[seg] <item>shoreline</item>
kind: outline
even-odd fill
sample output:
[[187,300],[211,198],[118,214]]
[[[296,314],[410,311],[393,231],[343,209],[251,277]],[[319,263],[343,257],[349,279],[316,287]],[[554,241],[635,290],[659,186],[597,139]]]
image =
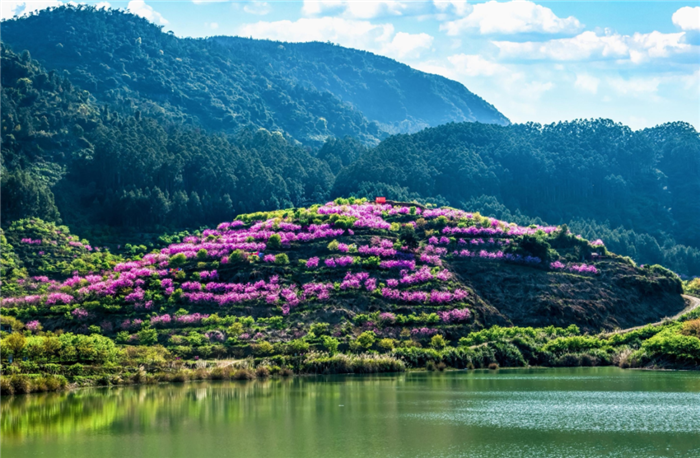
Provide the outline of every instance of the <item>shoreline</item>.
[[628,367],[624,368],[616,365],[597,365],[593,366],[511,366],[492,368],[488,367],[472,368],[459,368],[447,367],[443,369],[411,368],[401,371],[371,372],[307,373],[293,373],[286,375],[277,374],[264,376],[255,375],[250,378],[237,378],[233,376],[221,378],[211,378],[211,370],[208,377],[189,378],[184,380],[158,380],[154,377],[160,374],[146,374],[153,376],[153,381],[144,381],[113,384],[88,384],[82,385],[75,383],[69,383],[62,389],[50,391],[34,391],[27,393],[14,393],[6,394],[0,393],[1,398],[8,399],[14,396],[22,396],[55,393],[68,393],[86,389],[118,388],[125,387],[171,385],[183,385],[194,382],[243,382],[283,380],[291,380],[297,378],[305,378],[325,376],[361,376],[394,375],[424,373],[436,374],[459,372],[491,372],[497,374],[499,370],[547,370],[585,368],[617,368],[623,371],[629,370],[653,372],[698,372],[700,368],[672,368],[655,366],[641,367]]

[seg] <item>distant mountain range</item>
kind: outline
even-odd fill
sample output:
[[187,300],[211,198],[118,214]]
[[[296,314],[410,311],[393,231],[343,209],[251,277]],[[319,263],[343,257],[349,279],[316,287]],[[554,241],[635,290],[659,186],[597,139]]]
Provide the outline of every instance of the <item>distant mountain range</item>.
[[440,76],[423,73],[386,57],[325,43],[284,43],[235,37],[214,37],[206,39],[179,38],[142,18],[120,10],[99,10],[89,7],[62,7],[27,17],[2,22],[2,41],[17,52],[27,50],[48,70],[68,75],[72,83],[90,92],[98,101],[131,107],[170,119],[195,124],[211,130],[233,133],[247,127],[277,130],[306,145],[319,145],[328,137],[352,136],[371,146],[392,133],[409,133],[448,122],[474,121],[507,125],[510,121],[491,105],[460,84]]

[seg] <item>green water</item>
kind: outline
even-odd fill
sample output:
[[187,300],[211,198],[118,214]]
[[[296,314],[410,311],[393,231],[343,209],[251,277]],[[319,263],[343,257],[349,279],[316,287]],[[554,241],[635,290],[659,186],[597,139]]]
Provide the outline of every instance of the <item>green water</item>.
[[333,376],[259,382],[204,382],[187,384],[80,390],[72,393],[7,397],[1,401],[1,457],[103,458],[160,457],[306,457],[630,457],[659,456],[700,457],[700,374],[691,372],[665,372],[625,371],[615,368],[576,368],[427,373],[374,376]]

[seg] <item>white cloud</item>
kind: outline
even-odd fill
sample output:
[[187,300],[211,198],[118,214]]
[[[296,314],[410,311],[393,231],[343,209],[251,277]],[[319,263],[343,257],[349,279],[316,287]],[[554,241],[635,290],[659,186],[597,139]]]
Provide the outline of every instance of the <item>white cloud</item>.
[[430,48],[434,38],[426,33],[414,34],[396,32],[392,24],[374,24],[367,21],[352,20],[336,17],[324,17],[322,18],[302,18],[296,21],[287,20],[271,22],[259,22],[242,26],[238,31],[238,35],[266,39],[294,42],[329,41],[348,47],[360,49],[400,59],[420,57],[421,52]]
[[683,83],[684,88],[688,97],[700,98],[700,68],[691,74],[684,75],[679,78]]
[[405,3],[397,1],[387,0],[370,1],[364,0],[304,0],[302,9],[302,13],[307,16],[333,15],[338,14],[348,18],[369,19],[384,16],[394,16],[401,15],[404,10],[409,6]]
[[150,6],[146,4],[144,0],[131,0],[128,4],[127,9],[134,14],[141,17],[145,18],[151,22],[163,25],[168,24],[168,22],[161,14],[157,12]]
[[389,43],[384,46],[382,52],[400,59],[408,57],[419,56],[421,50],[430,49],[433,41],[433,37],[425,33],[415,34],[411,34],[403,32],[398,32]]
[[684,74],[673,73],[650,76],[636,76],[625,79],[619,76],[609,77],[606,81],[610,88],[614,90],[618,95],[633,97],[651,97],[657,101],[661,98],[657,95],[659,92],[663,93],[663,88],[682,88],[684,92],[684,96],[691,99],[700,97],[700,69],[693,72]]
[[593,94],[597,93],[600,80],[597,78],[588,74],[577,74],[574,86],[578,89],[584,92]]
[[39,0],[17,1],[9,1],[3,0],[0,6],[2,19],[9,19],[15,16],[20,16],[51,7],[57,7],[62,5],[63,3],[57,0]]
[[483,34],[507,34],[530,33],[548,34],[575,33],[581,30],[583,26],[575,17],[559,18],[550,9],[525,0],[517,0],[503,3],[494,1],[474,5],[470,13],[463,18],[441,24],[440,29],[446,31],[448,35],[456,36],[463,33],[476,32]]
[[244,11],[250,14],[259,15],[265,15],[269,13],[272,9],[270,5],[266,2],[253,1],[253,2],[248,3],[243,7]]
[[684,53],[692,51],[696,48],[684,42],[684,32],[665,34],[656,31],[646,34],[623,35],[609,33],[605,35],[599,35],[591,31],[586,31],[572,38],[566,38],[551,40],[543,42],[524,42],[498,41],[493,42],[500,50],[499,57],[503,59],[529,60],[577,61],[610,59],[627,60],[638,64],[652,59],[670,57],[676,54]]
[[468,14],[472,11],[472,6],[468,4],[466,0],[433,0],[433,3],[437,11],[441,13],[452,13],[458,16],[464,16]]
[[503,65],[490,61],[479,55],[473,55],[460,54],[456,55],[448,56],[448,61],[454,66],[457,72],[467,76],[490,76],[507,73],[508,69]]
[[637,77],[626,79],[619,77],[612,77],[607,79],[607,83],[618,95],[622,95],[636,97],[645,97],[654,95],[658,92],[659,86],[663,81],[660,77]]
[[672,17],[672,22],[683,30],[688,31],[693,30],[700,31],[700,7],[686,7],[681,8],[674,13]]
[[207,23],[209,22],[205,23],[205,27],[210,29],[214,30],[218,29],[219,25],[217,22],[215,22]]
[[98,9],[109,9],[111,8],[111,4],[107,2],[101,2],[99,3],[98,3],[94,6]]
[[457,54],[448,57],[447,62],[434,60],[421,63],[415,66],[420,70],[429,73],[438,74],[463,83],[470,89],[478,88],[477,93],[492,102],[505,100],[529,112],[527,105],[537,101],[547,92],[555,88],[555,84],[545,75],[541,78],[533,73],[527,73],[517,70],[518,66],[501,64],[490,60],[480,55]]

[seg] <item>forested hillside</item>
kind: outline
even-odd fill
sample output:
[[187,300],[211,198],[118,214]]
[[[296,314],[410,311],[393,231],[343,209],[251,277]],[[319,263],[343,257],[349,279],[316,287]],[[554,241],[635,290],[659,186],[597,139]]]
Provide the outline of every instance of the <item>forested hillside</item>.
[[318,42],[306,43],[283,43],[247,39],[239,37],[215,37],[213,40],[231,49],[237,56],[248,55],[250,60],[261,59],[271,64],[280,74],[320,91],[328,91],[358,109],[369,119],[377,122],[382,129],[390,133],[409,133],[450,122],[477,121],[484,123],[509,124],[508,119],[489,104],[459,83],[437,75],[423,73],[389,59],[366,52]]
[[700,137],[693,127],[684,123],[675,123],[635,132],[627,127],[608,120],[582,120],[542,126],[538,124],[515,125],[506,127],[473,123],[452,124],[426,130],[413,135],[399,135],[389,138],[341,171],[336,179],[333,194],[384,195],[397,199],[423,198],[504,218],[512,218],[521,223],[544,221],[550,224],[571,223],[572,227],[588,236],[602,237],[615,252],[629,255],[644,263],[664,263],[682,272],[700,273],[700,155]]
[[65,220],[81,226],[99,224],[122,227],[146,227],[158,224],[172,227],[197,226],[230,218],[236,213],[261,208],[275,208],[304,205],[312,198],[322,200],[328,196],[333,177],[327,164],[288,142],[278,133],[244,130],[232,138],[145,116],[138,111],[131,115],[113,112],[110,105],[98,105],[87,91],[79,90],[67,79],[52,72],[46,73],[25,53],[21,56],[2,48],[2,156],[3,160],[2,197],[3,225],[22,217],[33,216],[54,220],[61,214]]
[[168,120],[201,126],[209,130],[235,134],[242,128],[265,128],[272,131],[278,130],[307,145],[319,145],[329,136],[353,136],[368,144],[375,144],[389,132],[406,132],[451,121],[509,122],[496,109],[457,83],[435,75],[426,74],[384,57],[323,43],[293,44],[235,38],[181,39],[140,17],[118,10],[99,10],[89,7],[63,7],[32,16],[3,22],[3,41],[18,52],[26,49],[49,70],[68,72],[74,84],[92,93],[98,100],[128,109],[132,106]]

